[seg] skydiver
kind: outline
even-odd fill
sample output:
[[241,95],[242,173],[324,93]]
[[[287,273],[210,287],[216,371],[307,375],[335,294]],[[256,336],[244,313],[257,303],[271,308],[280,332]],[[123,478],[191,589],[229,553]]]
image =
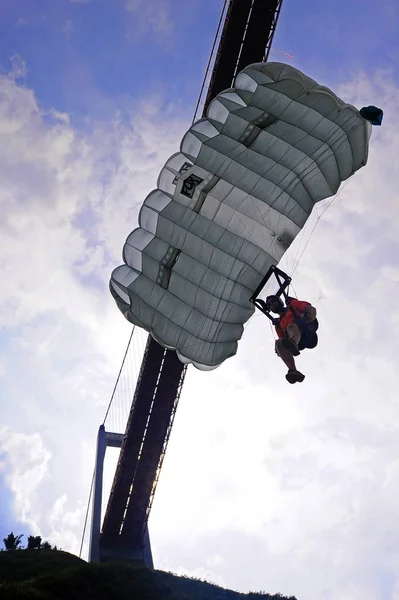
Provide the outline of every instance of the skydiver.
[[297,370],[294,357],[299,355],[301,350],[305,348],[314,348],[317,344],[317,334],[315,333],[318,327],[318,323],[316,317],[317,313],[316,309],[310,303],[289,298],[286,307],[280,298],[272,295],[267,297],[266,302],[267,309],[280,316],[274,320],[275,329],[279,339],[275,342],[275,351],[289,369],[285,377],[289,383],[303,382],[306,376]]

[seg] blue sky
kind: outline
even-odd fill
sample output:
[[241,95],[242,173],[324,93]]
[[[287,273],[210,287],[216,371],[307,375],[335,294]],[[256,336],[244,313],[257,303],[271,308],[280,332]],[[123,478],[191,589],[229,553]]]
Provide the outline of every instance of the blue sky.
[[349,2],[338,0],[333,3],[319,3],[312,0],[306,0],[300,3],[285,2],[282,9],[282,17],[279,23],[275,40],[276,47],[283,45],[288,53],[294,55],[296,60],[306,72],[310,69],[318,71],[318,77],[331,78],[339,82],[354,71],[363,70],[372,72],[378,69],[397,69],[398,38],[396,34],[399,15],[397,3],[387,0],[377,5],[369,0],[363,2],[356,0]]
[[[1,27],[0,67],[4,73],[10,70],[10,57],[19,54],[27,64],[26,84],[34,90],[42,108],[55,108],[77,119],[109,118],[117,108],[123,111],[132,99],[160,93],[166,102],[181,103],[180,108],[190,114],[195,103],[222,5],[222,1],[206,2],[195,0],[182,4],[178,0],[154,3],[137,2],[97,0],[78,2],[64,0],[6,2]],[[306,0],[300,4],[285,1],[273,46],[294,56],[305,70],[316,69],[319,75],[335,79],[358,69],[394,68],[398,44],[396,33],[398,10],[395,2],[386,0],[377,10],[374,3],[355,1],[350,3],[339,0],[329,7],[311,0]]]
[[[9,70],[10,55],[19,54],[28,64],[27,84],[35,90],[39,102],[45,108],[57,107],[58,111],[71,113],[72,118],[98,119],[111,117],[115,110],[124,110],[133,99],[153,94],[161,94],[166,101],[183,104],[183,109],[192,112],[220,13],[221,2],[203,4],[198,1],[182,4],[178,1],[158,4],[135,2],[96,0],[88,2],[74,2],[62,0],[30,2],[9,3],[1,28],[2,41],[0,53],[0,62],[3,70]],[[190,47],[190,60],[187,60],[185,48]]]
[[[385,110],[384,126],[373,132],[368,166],[350,180],[318,225],[295,274],[295,291],[318,306],[322,333],[318,350],[300,358],[308,379],[300,390],[286,385],[283,371],[275,356],[268,324],[258,314],[249,321],[237,355],[210,374],[189,369],[149,523],[156,567],[213,580],[233,589],[277,591],[310,600],[396,600],[399,594],[397,497],[399,492],[397,370],[399,320],[394,310],[382,316],[389,298],[398,297],[399,216],[398,199],[399,105],[398,52],[399,6],[394,0],[380,3],[338,0],[330,5],[314,0],[285,0],[273,47],[294,56],[294,60],[272,52],[271,59],[286,60],[357,106],[375,102]],[[108,292],[109,272],[120,263],[123,240],[136,225],[139,206],[156,182],[157,175],[190,125],[222,4],[221,0],[112,0],[4,0],[0,28],[0,270],[0,477],[1,533],[34,533],[69,551],[78,552],[94,458],[96,434],[110,397],[130,332]],[[292,267],[297,248],[282,263]]]

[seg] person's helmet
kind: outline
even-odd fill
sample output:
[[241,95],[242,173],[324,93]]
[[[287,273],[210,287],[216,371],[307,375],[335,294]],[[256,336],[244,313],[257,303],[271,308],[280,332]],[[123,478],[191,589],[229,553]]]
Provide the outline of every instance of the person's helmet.
[[282,299],[275,295],[269,295],[266,299],[266,305],[269,310],[271,309],[271,304],[275,301],[279,303],[282,309],[284,306]]

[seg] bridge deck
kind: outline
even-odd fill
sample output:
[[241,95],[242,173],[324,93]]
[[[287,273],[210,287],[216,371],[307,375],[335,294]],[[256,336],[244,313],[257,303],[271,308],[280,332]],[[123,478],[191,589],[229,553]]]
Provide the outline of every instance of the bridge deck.
[[[107,555],[106,549],[113,548],[113,555],[119,545],[122,556],[127,548],[135,549],[142,546],[149,512],[185,374],[185,368],[174,351],[165,350],[149,336],[115,475],[104,519],[100,543]],[[204,111],[211,100],[221,91],[231,86],[235,74],[247,65],[267,58],[281,6],[283,0],[230,0],[205,102]]]

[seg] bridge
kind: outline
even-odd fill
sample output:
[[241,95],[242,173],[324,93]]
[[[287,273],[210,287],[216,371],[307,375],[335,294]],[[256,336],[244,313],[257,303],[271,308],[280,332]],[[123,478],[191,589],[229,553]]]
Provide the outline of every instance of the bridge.
[[[98,429],[96,460],[91,493],[92,508],[91,513],[89,558],[90,562],[103,562],[113,560],[136,560],[153,567],[148,524],[149,515],[185,377],[187,367],[180,362],[175,352],[161,347],[152,337],[148,335],[134,391],[132,387],[132,377],[129,373],[129,358],[134,351],[135,334],[133,330],[103,424]],[[236,74],[250,63],[267,61],[283,0],[225,0],[194,114],[194,120],[204,116],[209,103],[221,91],[232,86]],[[107,447],[120,448],[119,458],[102,524],[104,461]],[[115,425],[111,425],[111,415],[121,413],[117,401],[122,389],[129,399],[128,415],[120,418],[120,433],[115,433]],[[87,523],[88,511],[86,516],[85,531]],[[81,551],[83,546],[84,530]]]

